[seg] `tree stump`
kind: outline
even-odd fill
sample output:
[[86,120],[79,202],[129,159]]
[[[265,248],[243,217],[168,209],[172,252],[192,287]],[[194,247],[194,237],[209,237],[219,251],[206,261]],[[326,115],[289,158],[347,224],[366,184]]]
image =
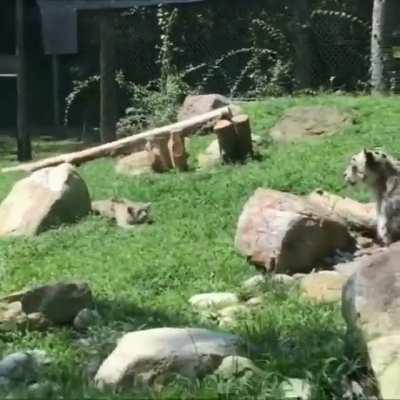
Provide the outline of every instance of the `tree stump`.
[[232,163],[238,161],[238,141],[234,125],[231,121],[223,120],[218,121],[214,127],[214,132],[216,133],[223,162],[226,163]]
[[150,145],[151,149],[155,155],[155,162],[152,168],[157,172],[164,172],[169,170],[173,168],[173,166],[170,154],[168,145],[169,141],[169,135],[163,135],[158,137],[157,137],[152,140]]
[[252,143],[251,130],[249,118],[247,115],[242,114],[233,117],[232,119],[237,137],[237,146],[238,156],[240,161],[245,162],[247,158],[251,158],[254,156],[253,151]]

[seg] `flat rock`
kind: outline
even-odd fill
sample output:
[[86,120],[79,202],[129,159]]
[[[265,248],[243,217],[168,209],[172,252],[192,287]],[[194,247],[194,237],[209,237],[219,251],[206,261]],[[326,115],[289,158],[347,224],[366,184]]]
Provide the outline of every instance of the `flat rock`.
[[86,216],[90,213],[91,207],[90,195],[86,184],[72,165],[64,163],[56,167],[44,168],[17,182],[0,206],[0,236],[34,236],[48,229],[58,227],[63,224],[73,223]]
[[262,274],[258,274],[254,276],[249,278],[244,282],[243,282],[242,286],[246,291],[255,292],[262,290],[265,286],[266,282],[266,276]]
[[239,303],[239,299],[237,295],[233,293],[225,292],[217,292],[213,293],[205,293],[196,295],[191,297],[189,301],[192,306],[198,309],[219,309],[235,305]]
[[375,376],[381,399],[400,398],[400,382],[398,378],[400,371],[400,264],[400,243],[395,243],[384,251],[371,256],[364,262],[364,266],[354,273],[348,281],[343,291],[343,300],[342,305],[343,315],[347,323],[349,331],[358,339],[362,348],[367,349],[371,368]]
[[263,268],[268,272],[293,274],[311,271],[325,257],[331,254],[337,249],[346,250],[351,250],[355,248],[355,242],[344,222],[338,218],[327,215],[325,208],[316,206],[303,197],[277,191],[264,189],[257,189],[253,196],[247,201],[239,218],[235,239],[235,246],[249,261],[259,267]]
[[49,320],[55,324],[71,323],[76,316],[82,309],[91,307],[93,301],[92,294],[88,285],[83,282],[57,282],[59,283],[45,285],[30,289],[26,292],[21,301],[22,309],[25,314],[41,313]]
[[228,356],[241,355],[242,340],[237,336],[215,332],[204,329],[160,328],[128,333],[119,341],[115,349],[100,367],[94,379],[97,387],[101,389],[109,388],[120,389],[142,384],[163,384],[174,375],[178,374],[191,379],[199,378],[212,373],[218,368],[224,358]]
[[353,261],[342,263],[336,264],[334,267],[335,271],[336,271],[345,277],[349,278],[351,276],[362,268],[363,268],[365,264],[369,262],[369,256],[364,256],[354,259]]
[[286,143],[306,139],[324,136],[329,136],[340,133],[348,126],[352,123],[352,119],[350,115],[341,111],[335,107],[319,106],[311,106],[309,107],[294,107],[287,110],[279,121],[270,131],[271,137],[276,141]]
[[249,313],[249,309],[246,305],[240,304],[236,304],[238,305],[234,305],[223,308],[218,311],[218,315],[223,318],[237,318],[245,315]]
[[309,274],[300,280],[300,287],[306,297],[320,303],[333,302],[340,301],[342,296],[342,289],[348,278],[335,271],[320,271],[320,272]]

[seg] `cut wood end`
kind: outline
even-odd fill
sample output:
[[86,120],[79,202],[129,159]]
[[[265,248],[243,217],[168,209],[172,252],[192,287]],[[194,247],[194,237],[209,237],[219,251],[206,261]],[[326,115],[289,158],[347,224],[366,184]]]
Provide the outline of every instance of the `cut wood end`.
[[222,119],[223,120],[218,121],[214,126],[214,130],[220,130],[225,129],[233,125],[231,121]]

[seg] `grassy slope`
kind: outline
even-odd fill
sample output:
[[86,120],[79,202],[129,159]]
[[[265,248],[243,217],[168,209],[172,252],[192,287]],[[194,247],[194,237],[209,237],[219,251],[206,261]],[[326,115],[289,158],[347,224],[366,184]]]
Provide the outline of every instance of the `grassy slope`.
[[[83,167],[82,172],[94,199],[118,196],[153,202],[155,223],[136,232],[125,232],[98,218],[90,217],[78,225],[46,233],[33,240],[0,242],[0,295],[33,283],[66,278],[82,279],[90,282],[105,322],[91,333],[95,341],[84,351],[74,346],[75,336],[68,330],[56,330],[46,334],[9,334],[1,336],[0,354],[26,348],[37,347],[47,349],[54,361],[48,377],[60,383],[65,394],[78,397],[81,391],[93,393],[79,376],[86,363],[96,357],[102,358],[122,331],[161,326],[208,326],[191,311],[186,300],[192,295],[204,291],[236,290],[244,279],[254,273],[245,260],[237,255],[233,247],[233,240],[237,218],[244,203],[256,188],[261,186],[299,193],[306,193],[317,187],[346,194],[342,181],[342,173],[349,155],[365,146],[383,146],[392,152],[400,151],[398,132],[398,98],[381,99],[340,97],[309,98],[272,100],[247,106],[256,133],[263,136],[286,108],[295,104],[332,104],[355,110],[357,122],[342,135],[307,144],[268,147],[263,162],[254,162],[241,168],[223,167],[211,172],[179,174],[171,173],[159,176],[130,179],[114,175],[111,161],[97,161]],[[188,388],[182,383],[173,385],[159,396],[174,397],[182,390],[187,397],[214,397],[218,393],[241,393],[241,398],[255,393],[262,398],[270,398],[277,383],[284,376],[308,378],[315,384],[315,399],[332,398],[332,393],[340,393],[340,378],[357,366],[357,362],[344,357],[344,327],[338,306],[315,306],[300,298],[296,292],[287,292],[273,286],[267,294],[265,308],[235,331],[263,345],[257,361],[265,371],[265,377],[252,385],[221,384],[209,379],[197,388]],[[0,176],[0,198],[5,197],[16,176]],[[367,198],[364,192],[346,192],[361,199]]]

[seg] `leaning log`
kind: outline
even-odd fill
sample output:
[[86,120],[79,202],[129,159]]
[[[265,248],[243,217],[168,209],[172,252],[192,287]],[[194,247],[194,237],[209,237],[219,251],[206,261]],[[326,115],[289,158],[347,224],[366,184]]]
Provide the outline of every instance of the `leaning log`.
[[26,163],[15,166],[2,169],[2,172],[9,172],[18,171],[31,172],[42,168],[54,166],[64,163],[69,163],[77,165],[99,158],[118,154],[128,147],[141,140],[168,134],[172,131],[176,132],[178,131],[184,136],[195,130],[206,122],[219,118],[230,118],[232,114],[229,106],[228,106],[182,121],[162,127],[157,128],[112,142],[81,151],[61,155],[34,162]]

